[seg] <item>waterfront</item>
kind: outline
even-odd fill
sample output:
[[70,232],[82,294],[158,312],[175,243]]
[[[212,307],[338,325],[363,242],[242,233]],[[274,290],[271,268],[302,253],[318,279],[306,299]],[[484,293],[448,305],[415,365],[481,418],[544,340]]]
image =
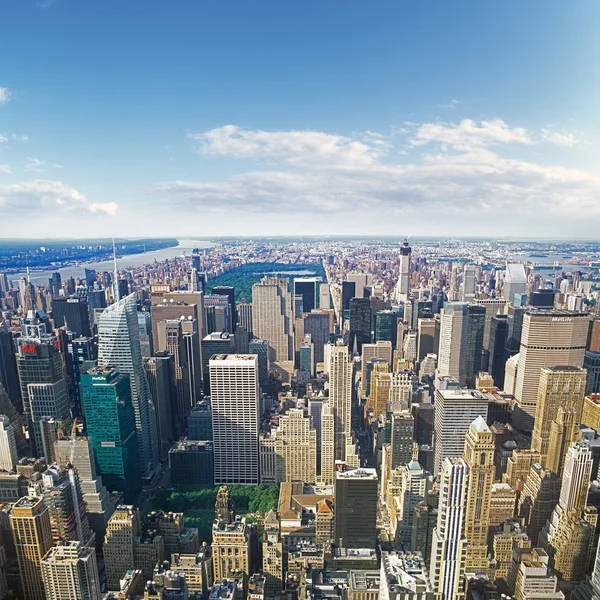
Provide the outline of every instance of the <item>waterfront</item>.
[[[138,267],[155,262],[159,262],[179,256],[189,255],[194,248],[204,249],[214,247],[213,243],[205,240],[181,239],[179,245],[141,254],[135,254],[118,257],[118,269],[123,269],[131,267]],[[70,278],[83,278],[85,268],[95,269],[97,271],[113,271],[113,260],[95,262],[85,262],[57,269],[31,272],[29,277],[34,285],[44,285],[54,272],[59,272],[63,280]],[[11,274],[9,278],[16,283],[20,277],[26,276],[25,272]]]

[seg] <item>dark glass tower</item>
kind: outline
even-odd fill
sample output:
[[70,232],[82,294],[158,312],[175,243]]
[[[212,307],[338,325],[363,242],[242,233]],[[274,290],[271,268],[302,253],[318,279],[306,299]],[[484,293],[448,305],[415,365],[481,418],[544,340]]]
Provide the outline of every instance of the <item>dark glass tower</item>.
[[506,345],[508,334],[508,316],[503,314],[498,314],[492,318],[490,329],[489,352],[489,360],[488,371],[492,376],[495,384],[498,388],[503,389],[504,385],[505,368],[507,359],[506,350]]
[[394,349],[396,347],[397,329],[397,323],[398,315],[395,311],[389,310],[386,310],[375,313],[375,341],[391,341]]
[[483,341],[485,325],[485,307],[478,305],[468,305],[468,312],[467,345],[466,350],[466,369],[467,385],[474,387],[475,379],[482,367]]
[[0,323],[0,383],[8,395],[11,402],[18,410],[22,412],[22,401],[17,368],[14,343],[12,335],[6,323]]
[[370,343],[371,337],[372,313],[370,300],[367,298],[352,298],[350,301],[350,322],[349,326],[350,340],[350,348],[354,348],[355,340],[360,353],[363,343]]
[[55,328],[66,326],[67,330],[79,336],[90,337],[91,335],[88,304],[86,298],[76,297],[55,297],[52,301],[52,316]]

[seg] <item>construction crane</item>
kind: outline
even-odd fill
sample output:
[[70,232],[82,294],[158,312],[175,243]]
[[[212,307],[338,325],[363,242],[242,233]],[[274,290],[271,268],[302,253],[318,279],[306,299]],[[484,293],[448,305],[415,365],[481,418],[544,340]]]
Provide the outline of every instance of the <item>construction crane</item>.
[[85,544],[78,497],[75,474],[75,470],[73,464],[75,450],[77,429],[77,420],[74,419],[71,435],[71,441],[69,458],[69,462],[67,466],[72,498],[74,509],[76,523],[77,537],[81,544]]

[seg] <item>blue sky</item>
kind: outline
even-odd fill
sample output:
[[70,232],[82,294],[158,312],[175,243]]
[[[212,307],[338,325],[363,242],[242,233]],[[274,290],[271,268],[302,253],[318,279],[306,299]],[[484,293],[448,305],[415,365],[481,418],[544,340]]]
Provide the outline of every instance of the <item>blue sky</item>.
[[307,1],[300,3],[274,1],[2,0],[0,12],[0,237],[119,235],[390,234],[597,237],[600,197],[599,159],[600,43],[595,28],[600,17],[600,3],[593,1],[426,1],[403,2]]

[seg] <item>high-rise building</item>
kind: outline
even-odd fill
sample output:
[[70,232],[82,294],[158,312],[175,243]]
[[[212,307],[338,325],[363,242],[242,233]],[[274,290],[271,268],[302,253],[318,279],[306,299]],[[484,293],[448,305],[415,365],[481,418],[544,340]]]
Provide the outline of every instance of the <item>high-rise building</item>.
[[300,481],[311,483],[316,482],[316,472],[317,468],[316,461],[317,454],[316,449],[316,431],[311,425],[311,419],[303,409],[291,409],[285,414],[280,417],[278,426],[274,433],[276,437],[275,453],[281,471],[278,478],[281,481]]
[[330,341],[331,321],[331,313],[319,310],[313,310],[312,312],[303,314],[304,335],[310,334],[315,350],[315,359],[316,363],[322,363],[324,360],[324,347]]
[[507,263],[504,279],[504,283],[502,291],[503,295],[507,302],[512,304],[515,294],[526,294],[527,288],[527,278],[523,264],[519,263]]
[[331,300],[330,287],[328,283],[320,283],[319,286],[319,308],[328,310],[331,309]]
[[63,543],[50,549],[43,559],[41,564],[47,600],[93,600],[101,597],[101,590],[96,559],[96,554],[94,548],[83,545],[78,541],[72,541]]
[[0,383],[0,413],[8,417],[13,428],[18,452],[20,456],[25,455],[27,448],[27,441],[24,434],[21,419],[21,417],[10,400],[8,396]]
[[136,438],[135,416],[131,395],[131,387],[128,374],[120,374],[119,369],[108,367],[97,367],[82,376],[82,393],[84,402],[87,430],[92,442],[99,472],[109,490],[123,492],[127,501],[134,501],[141,487],[139,448]]
[[456,389],[436,390],[435,401],[434,431],[435,439],[434,473],[439,473],[446,458],[454,459],[463,455],[465,437],[470,429],[471,423],[481,416],[486,421],[488,412],[488,398],[480,392],[474,390]]
[[249,354],[254,354],[258,356],[259,383],[260,387],[263,392],[267,390],[269,379],[269,368],[268,347],[268,343],[266,340],[252,339],[249,343]]
[[418,320],[418,342],[417,357],[419,361],[422,361],[427,355],[432,353],[437,355],[439,349],[438,348],[436,342],[436,335],[437,323],[436,319],[430,318],[423,318]]
[[143,365],[139,339],[139,329],[137,321],[135,294],[131,294],[105,309],[99,317],[98,328],[99,341],[98,364],[102,367],[118,368],[121,374],[128,375],[131,387],[131,394],[135,417],[136,435],[140,462],[139,466],[143,478],[150,478],[157,468],[159,455],[155,410]]
[[0,415],[0,470],[9,471],[7,472],[13,471],[18,460],[18,455],[15,434],[13,427],[7,415]]
[[594,351],[586,350],[583,365],[587,372],[586,385],[586,395],[600,393],[600,351]]
[[468,571],[485,572],[488,568],[487,554],[488,550],[488,535],[490,523],[490,512],[492,488],[495,474],[494,459],[495,446],[493,434],[483,418],[479,416],[471,424],[466,437],[464,453],[464,460],[469,468],[469,482],[464,520],[465,526],[465,536],[467,541],[466,552],[466,563],[465,567]]
[[260,398],[258,364],[258,356],[250,355],[215,355],[210,359],[211,399],[212,408],[215,473],[215,483],[259,484],[258,432],[260,419]]
[[441,317],[440,340],[438,367],[438,375],[442,377],[453,377],[464,385],[467,377],[467,343],[469,319],[469,304],[457,302],[450,302],[444,304]]
[[346,444],[351,438],[351,414],[352,392],[352,364],[349,360],[349,354],[348,347],[339,343],[329,346],[329,397],[334,411],[335,427],[334,431],[335,435],[335,460],[345,460],[345,452]]
[[400,509],[398,513],[398,521],[396,529],[396,541],[408,547],[411,543],[415,509],[420,502],[424,501],[429,487],[430,474],[426,472],[417,460],[413,459],[402,467],[402,475],[400,501]]
[[444,600],[464,600],[464,579],[467,541],[465,537],[465,525],[464,521],[469,478],[468,473],[468,467],[463,458],[447,458],[443,461],[437,525],[433,532],[430,568],[432,583],[435,593],[439,594]]
[[252,304],[250,303],[243,302],[238,305],[237,309],[238,319],[238,325],[244,328],[250,335],[253,334]]
[[468,302],[474,299],[476,294],[476,282],[477,267],[473,265],[465,265],[463,272],[461,295],[461,300],[464,302]]
[[63,327],[72,332],[77,336],[90,337],[91,332],[87,299],[79,296],[69,297],[60,296],[52,299],[52,317],[55,328]]
[[43,418],[48,417],[61,420],[69,417],[69,400],[66,379],[62,378],[55,382],[37,383],[31,383],[27,385],[31,414],[31,420],[35,443],[38,454],[41,454],[43,447],[42,435],[40,423]]
[[11,510],[9,516],[13,537],[25,599],[30,600],[47,600],[44,588],[42,568],[42,560],[52,546],[52,534],[50,522],[50,512],[41,497],[25,496],[16,501]]
[[349,342],[351,348],[357,347],[360,352],[363,344],[371,342],[372,316],[371,304],[369,298],[353,298],[350,300],[349,313]]
[[257,338],[266,340],[269,345],[269,363],[272,369],[286,380],[293,370],[294,354],[294,342],[292,296],[289,291],[289,282],[288,278],[266,277],[253,285],[252,297],[253,313],[253,329]]
[[302,300],[303,312],[310,313],[313,309],[317,308],[317,288],[318,280],[315,278],[294,278],[294,296],[302,296]]
[[[542,465],[561,475],[564,458],[572,442],[576,441],[579,430],[585,394],[586,371],[580,367],[558,366],[552,366],[541,369],[534,425],[532,436],[531,447],[539,451]],[[554,444],[550,443],[554,433]],[[548,459],[552,454],[552,460]]]
[[410,295],[411,287],[411,249],[407,240],[405,240],[402,245],[400,251],[401,254],[400,259],[399,277],[397,285],[395,289],[395,297],[398,302],[406,302]]
[[109,590],[120,590],[120,581],[128,570],[133,569],[135,565],[134,554],[135,538],[140,536],[141,530],[139,509],[129,505],[122,505],[117,507],[108,523],[103,549],[107,586]]
[[518,361],[514,393],[519,410],[515,410],[515,425],[521,429],[532,429],[536,408],[541,369],[554,365],[582,367],[583,365],[589,322],[589,314],[562,310],[528,309],[525,313]]
[[376,543],[377,491],[378,479],[376,469],[354,468],[343,465],[336,469],[334,484],[335,510],[334,515],[334,543],[341,548],[374,548]]
[[486,316],[484,307],[476,304],[468,305],[468,319],[466,343],[466,380],[468,385],[473,387],[478,373],[482,370],[483,348],[483,340],[485,325],[485,318]]
[[508,315],[499,314],[492,318],[490,332],[488,370],[494,381],[494,385],[502,390],[504,386],[505,367],[508,356],[505,349],[508,333]]
[[320,465],[320,482],[326,485],[333,485],[334,476],[335,472],[334,468],[335,464],[334,452],[335,444],[335,411],[331,403],[328,402],[323,404],[321,416],[321,442]]
[[168,451],[172,440],[183,436],[184,424],[178,421],[181,408],[178,402],[175,372],[175,357],[167,352],[158,352],[156,356],[144,359],[143,364],[155,409],[157,428],[157,438],[159,445],[159,456],[161,461],[166,460]]
[[375,329],[375,342],[380,341],[390,341],[395,348],[396,344],[398,313],[393,310],[383,310],[375,313],[374,317]]
[[5,322],[0,322],[0,386],[4,388],[12,404],[19,410],[23,410],[22,400],[13,337]]
[[376,343],[370,344],[363,344],[361,352],[361,382],[363,395],[368,395],[370,390],[369,379],[370,379],[369,366],[371,359],[375,358],[382,359],[390,366],[392,365],[393,347],[391,341],[377,341]]
[[212,356],[216,354],[231,354],[235,353],[235,339],[233,335],[227,332],[213,332],[204,337],[202,341],[202,368],[204,379],[204,391],[207,395],[210,391],[209,362]]
[[90,368],[95,366],[97,358],[97,343],[94,337],[79,337],[70,339],[67,344],[67,351],[65,355],[67,371],[71,379],[71,383],[70,387],[72,395],[73,413],[74,417],[79,418],[83,417],[83,408],[81,398],[81,374],[86,372]]
[[212,295],[227,296],[228,312],[228,320],[227,327],[225,330],[231,333],[235,333],[237,323],[237,319],[235,297],[235,289],[231,286],[214,286],[212,289]]
[[221,581],[236,572],[242,572],[249,576],[251,572],[251,549],[250,545],[251,527],[244,518],[237,518],[231,522],[220,519],[215,519],[212,529],[212,552],[214,581]]

